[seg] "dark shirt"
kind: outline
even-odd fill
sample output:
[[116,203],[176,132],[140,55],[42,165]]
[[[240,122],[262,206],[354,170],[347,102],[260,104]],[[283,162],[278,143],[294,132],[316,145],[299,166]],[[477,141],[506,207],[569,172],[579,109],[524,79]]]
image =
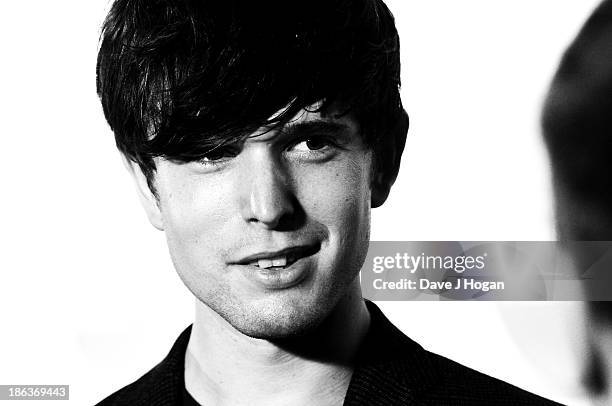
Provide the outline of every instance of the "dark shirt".
[[185,406],[201,406],[200,404],[196,402],[194,398],[193,398],[186,389],[187,388],[183,388],[182,405]]
[[[372,319],[370,328],[357,354],[355,367],[344,402],[345,406],[365,405],[370,406],[418,405],[452,406],[465,405],[509,406],[530,405],[559,405],[552,402],[425,350],[398,330],[372,302],[366,302]],[[185,389],[184,374],[184,360],[191,330],[189,326],[178,338],[167,357],[158,365],[138,380],[106,398],[97,406],[175,406],[194,406],[198,405]]]

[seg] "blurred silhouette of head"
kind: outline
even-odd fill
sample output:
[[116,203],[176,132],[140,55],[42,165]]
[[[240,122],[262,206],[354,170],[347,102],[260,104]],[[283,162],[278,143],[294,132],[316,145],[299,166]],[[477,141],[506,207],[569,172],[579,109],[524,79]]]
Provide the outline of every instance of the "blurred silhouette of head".
[[564,55],[552,83],[545,103],[542,120],[544,136],[549,150],[553,170],[558,234],[560,240],[576,240],[595,241],[612,240],[612,1],[604,1],[592,14]]
[[[551,160],[555,195],[557,232],[579,275],[590,277],[584,285],[587,298],[597,297],[596,292],[612,290],[612,272],[606,261],[600,259],[610,251],[605,245],[592,244],[588,247],[568,243],[572,241],[612,241],[612,1],[606,0],[595,9],[565,53],[552,82],[544,106],[542,117],[542,129]],[[605,393],[608,384],[601,354],[607,349],[593,347],[594,352],[587,362],[584,383],[595,394]],[[612,302],[590,301],[588,305],[595,322],[595,342],[601,327],[608,328],[612,323]]]

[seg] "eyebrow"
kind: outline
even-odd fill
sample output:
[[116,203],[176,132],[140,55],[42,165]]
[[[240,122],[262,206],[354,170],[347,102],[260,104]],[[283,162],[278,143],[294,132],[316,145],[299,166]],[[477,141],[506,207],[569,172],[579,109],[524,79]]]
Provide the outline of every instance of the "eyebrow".
[[308,121],[289,123],[283,127],[280,133],[286,137],[291,137],[299,135],[302,136],[312,134],[342,135],[349,131],[349,126],[341,122],[318,119]]

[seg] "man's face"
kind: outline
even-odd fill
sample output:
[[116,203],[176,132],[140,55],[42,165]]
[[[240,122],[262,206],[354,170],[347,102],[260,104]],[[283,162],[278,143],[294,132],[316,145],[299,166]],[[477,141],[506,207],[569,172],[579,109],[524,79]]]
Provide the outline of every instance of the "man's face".
[[301,333],[319,324],[348,292],[360,294],[356,278],[365,257],[369,241],[372,153],[363,143],[356,122],[347,115],[340,118],[304,111],[295,120],[279,130],[257,132],[240,144],[227,146],[212,153],[202,161],[180,164],[161,159],[156,160],[156,182],[161,227],[165,230],[172,259],[181,279],[196,297],[244,334],[261,338],[278,338]]

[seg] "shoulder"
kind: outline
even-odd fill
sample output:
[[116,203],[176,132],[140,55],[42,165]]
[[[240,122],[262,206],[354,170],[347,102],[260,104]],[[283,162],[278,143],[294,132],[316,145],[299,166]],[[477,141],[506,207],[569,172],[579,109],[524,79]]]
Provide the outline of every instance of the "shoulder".
[[501,406],[530,405],[559,405],[556,403],[531,393],[505,382],[469,368],[439,355],[423,350],[422,356],[433,370],[431,375],[435,380],[428,383],[429,390],[423,395],[431,400],[432,404],[441,405],[449,404],[458,405],[497,405]]
[[373,303],[367,302],[371,317],[371,327],[361,347],[357,366],[347,396],[349,405],[401,405],[406,404],[429,405],[466,405],[509,406],[532,405],[556,405],[556,403],[545,399],[436,354],[429,352],[405,335],[392,324]]
[[164,382],[157,378],[157,372],[159,365],[134,382],[118,390],[97,404],[97,406],[111,406],[144,405],[152,404],[149,395],[152,391],[151,389]]
[[191,331],[191,325],[179,336],[167,356],[156,366],[137,380],[112,394],[97,404],[97,406],[116,406],[173,405],[178,404],[183,392],[184,384],[184,357]]

